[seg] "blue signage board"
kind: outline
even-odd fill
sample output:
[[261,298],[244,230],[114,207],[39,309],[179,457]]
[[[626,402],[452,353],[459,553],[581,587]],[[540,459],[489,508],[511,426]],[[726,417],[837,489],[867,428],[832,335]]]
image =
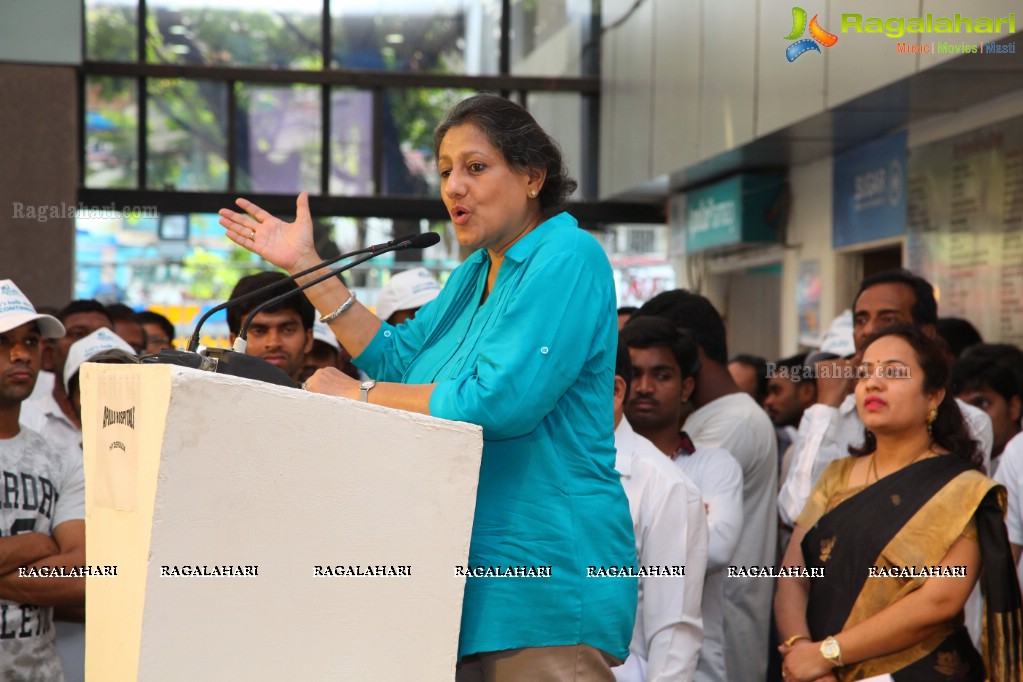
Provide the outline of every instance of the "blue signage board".
[[833,187],[832,242],[834,249],[904,235],[907,221],[906,203],[907,133],[901,132],[857,147],[834,158]]

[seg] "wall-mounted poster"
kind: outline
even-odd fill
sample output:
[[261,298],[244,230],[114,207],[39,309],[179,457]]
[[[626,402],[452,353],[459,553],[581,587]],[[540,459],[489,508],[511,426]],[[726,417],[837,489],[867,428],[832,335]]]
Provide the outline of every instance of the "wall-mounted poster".
[[1017,118],[910,150],[908,165],[908,222],[907,259],[909,268],[930,280],[937,288],[940,316],[965,318],[976,326],[986,341],[1023,344],[1023,118]]
[[796,291],[797,306],[799,329],[798,341],[800,345],[816,347],[820,339],[821,334],[820,311],[821,285],[820,263],[816,260],[800,262]]

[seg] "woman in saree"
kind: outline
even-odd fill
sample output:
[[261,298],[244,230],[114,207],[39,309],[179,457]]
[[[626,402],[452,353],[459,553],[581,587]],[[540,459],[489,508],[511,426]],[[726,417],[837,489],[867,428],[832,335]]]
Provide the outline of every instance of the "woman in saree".
[[[875,677],[897,681],[1017,682],[1023,678],[1020,595],[1004,523],[1005,490],[978,470],[981,457],[947,385],[949,369],[938,344],[914,326],[894,326],[880,332],[866,344],[855,390],[857,409],[865,428],[864,447],[850,449],[852,456],[832,463],[824,472],[798,520],[783,565],[820,570],[800,573],[821,576],[780,579],[775,602],[785,682],[848,681]],[[963,606],[979,579],[985,596],[984,656],[975,649],[963,623]]]

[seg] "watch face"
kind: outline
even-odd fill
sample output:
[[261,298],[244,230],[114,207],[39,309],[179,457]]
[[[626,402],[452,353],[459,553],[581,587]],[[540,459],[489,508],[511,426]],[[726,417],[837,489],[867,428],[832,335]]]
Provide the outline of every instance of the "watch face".
[[376,382],[372,380],[364,381],[361,385],[361,389],[366,390],[368,390],[374,387]]
[[821,652],[824,657],[830,660],[836,659],[840,654],[838,642],[833,639],[826,639],[821,646]]

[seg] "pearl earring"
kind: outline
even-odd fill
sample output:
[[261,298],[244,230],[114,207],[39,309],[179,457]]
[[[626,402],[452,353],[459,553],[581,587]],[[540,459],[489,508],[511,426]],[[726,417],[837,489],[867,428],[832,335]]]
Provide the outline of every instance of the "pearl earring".
[[529,192],[529,196],[530,198],[534,198],[537,196],[537,192],[535,190]]

